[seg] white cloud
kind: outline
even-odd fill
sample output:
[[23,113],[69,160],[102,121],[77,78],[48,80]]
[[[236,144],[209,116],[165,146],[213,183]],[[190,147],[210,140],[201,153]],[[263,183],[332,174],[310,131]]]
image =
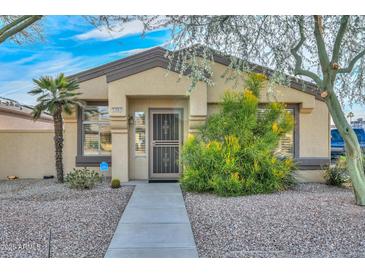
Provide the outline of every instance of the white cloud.
[[[18,101],[23,104],[31,105],[35,103],[35,98],[27,93],[34,87],[32,79],[45,75],[49,75],[54,76],[62,72],[69,75],[115,60],[129,56],[152,48],[151,46],[146,48],[139,48],[114,52],[108,53],[103,55],[87,56],[74,56],[72,53],[68,52],[54,50],[48,51],[38,51],[31,53],[27,56],[11,62],[0,62],[0,96],[10,98]],[[163,47],[165,43],[158,45]]]
[[76,39],[81,40],[86,40],[93,39],[102,40],[104,41],[111,40],[123,37],[129,35],[137,34],[141,34],[143,31],[144,27],[142,22],[137,20],[133,21],[124,23],[121,27],[118,28],[114,27],[113,30],[108,29],[107,27],[97,28],[94,29],[85,33],[79,34],[75,36]]
[[[103,63],[105,57],[104,55],[96,56],[75,57],[70,53],[55,51],[46,53],[42,56],[32,56],[12,62],[2,63],[0,61],[0,70],[7,73],[0,73],[0,96],[14,99],[23,104],[34,104],[35,98],[27,93],[33,88],[32,78],[37,78],[43,75],[50,75],[54,76],[62,72],[69,75]],[[37,58],[42,59],[35,63],[26,62]]]
[[108,57],[117,57],[122,58],[139,53],[156,47],[162,47],[166,44],[161,44],[156,46],[144,48],[139,48],[128,50],[119,51],[114,53],[109,54]]
[[127,50],[125,50],[114,52],[104,55],[104,58],[111,59],[119,58],[123,58],[139,53],[149,50],[153,48],[160,47],[164,47],[169,44],[169,42],[165,42],[158,45],[144,48],[138,48]]

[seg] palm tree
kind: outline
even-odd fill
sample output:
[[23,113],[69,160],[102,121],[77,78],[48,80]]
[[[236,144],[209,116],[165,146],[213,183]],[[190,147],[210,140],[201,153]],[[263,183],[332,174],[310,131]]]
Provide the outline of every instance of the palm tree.
[[33,111],[33,119],[36,120],[40,117],[43,112],[48,112],[53,116],[54,124],[55,159],[56,166],[57,180],[60,184],[64,182],[63,169],[63,158],[62,154],[63,148],[63,119],[62,114],[63,110],[66,114],[71,114],[74,106],[83,106],[83,103],[76,97],[81,93],[73,92],[79,88],[78,83],[74,80],[67,79],[62,73],[55,78],[49,76],[45,76],[33,80],[36,86],[29,94],[36,96],[38,96],[36,105]]
[[348,119],[349,117],[350,123],[351,125],[352,119],[354,117],[354,113],[353,112],[349,112],[347,116]]

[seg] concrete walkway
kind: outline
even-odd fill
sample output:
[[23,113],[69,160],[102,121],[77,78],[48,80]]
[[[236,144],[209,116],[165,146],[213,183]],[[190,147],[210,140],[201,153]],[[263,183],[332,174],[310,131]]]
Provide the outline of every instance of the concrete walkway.
[[111,258],[180,258],[187,257],[191,258],[198,257],[197,251],[182,194],[179,184],[175,183],[152,183],[148,184],[137,184],[128,204],[116,229],[115,233],[107,251],[104,257]]

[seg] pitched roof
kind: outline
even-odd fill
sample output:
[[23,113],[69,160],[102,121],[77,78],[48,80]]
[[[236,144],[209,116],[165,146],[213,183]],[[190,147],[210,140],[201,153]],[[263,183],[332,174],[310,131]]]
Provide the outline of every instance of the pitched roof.
[[[109,63],[69,76],[71,78],[76,78],[79,82],[83,82],[95,78],[105,75],[108,83],[132,75],[157,67],[165,68],[178,73],[176,70],[174,65],[169,67],[170,61],[166,56],[169,51],[161,47],[156,47]],[[316,85],[312,83],[289,75],[289,87],[313,95],[318,99],[323,101],[323,99],[320,95],[320,92]],[[274,70],[266,67],[255,64],[251,64],[254,72],[261,73],[270,76],[274,74]],[[229,56],[225,56],[216,52],[213,55],[214,62],[227,66],[230,64],[230,60]],[[188,70],[183,74],[189,74]]]

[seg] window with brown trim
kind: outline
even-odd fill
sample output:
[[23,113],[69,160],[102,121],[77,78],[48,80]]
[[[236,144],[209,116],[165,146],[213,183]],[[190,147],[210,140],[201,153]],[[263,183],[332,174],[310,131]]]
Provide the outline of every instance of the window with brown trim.
[[[276,151],[276,153],[280,155],[280,156],[289,157],[294,157],[294,129],[295,131],[294,127],[293,129],[286,133],[280,138],[278,147]],[[293,115],[294,118],[294,109],[289,109],[289,108],[285,110],[289,112]]]
[[143,112],[135,112],[134,115],[134,120],[135,140],[135,155],[138,156],[144,156],[146,153],[146,138],[145,119],[145,113]]
[[[298,138],[298,119],[297,114],[298,116],[297,110],[298,106],[294,104],[293,104],[286,106],[286,111],[290,112],[293,116],[295,125],[294,125],[293,129],[280,138],[278,147],[275,152],[277,154],[281,156],[288,157],[297,158],[298,156],[299,147]],[[258,115],[264,111],[265,107],[260,105]]]
[[89,105],[83,108],[82,115],[82,154],[85,156],[107,156],[111,155],[112,144],[111,139],[111,132],[109,120],[108,106],[96,105]]

